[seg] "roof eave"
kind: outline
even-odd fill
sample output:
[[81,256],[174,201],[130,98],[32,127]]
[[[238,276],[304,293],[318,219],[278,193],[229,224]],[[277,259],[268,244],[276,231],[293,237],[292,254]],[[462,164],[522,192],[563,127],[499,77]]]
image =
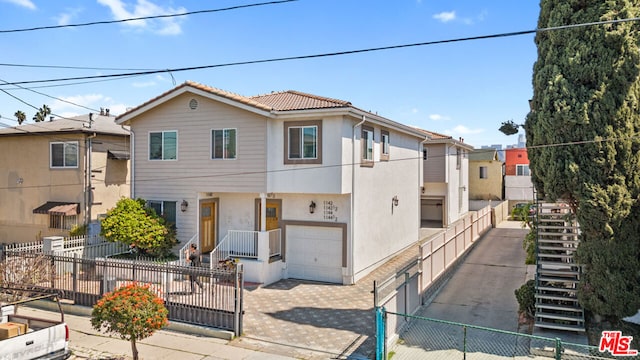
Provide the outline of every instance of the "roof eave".
[[273,111],[258,108],[258,107],[243,103],[227,97],[209,92],[187,84],[187,85],[177,88],[167,93],[125,113],[117,117],[115,123],[121,125],[130,125],[131,120],[150,110],[179,96],[186,93],[191,93],[232,106],[258,114],[262,116],[271,117],[273,116]]

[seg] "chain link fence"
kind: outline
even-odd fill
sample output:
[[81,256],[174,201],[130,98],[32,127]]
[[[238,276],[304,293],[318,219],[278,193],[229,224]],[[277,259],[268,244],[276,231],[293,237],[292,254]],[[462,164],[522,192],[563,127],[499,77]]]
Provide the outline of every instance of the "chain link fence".
[[[592,360],[617,358],[607,352],[600,352],[597,347],[570,343],[557,339],[495,329],[385,311],[383,307],[376,310],[377,324],[377,360],[411,360],[415,359],[428,360],[455,360],[534,359]],[[389,340],[387,334],[394,334],[385,330],[386,326],[393,324],[402,324],[400,333]],[[639,355],[624,359],[640,359]]]

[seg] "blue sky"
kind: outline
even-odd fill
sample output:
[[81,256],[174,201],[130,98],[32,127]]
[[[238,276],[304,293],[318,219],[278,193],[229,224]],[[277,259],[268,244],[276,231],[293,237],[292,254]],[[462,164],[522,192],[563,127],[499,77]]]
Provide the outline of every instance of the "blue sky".
[[[539,10],[539,1],[494,0],[490,1],[395,0],[299,0],[292,2],[165,19],[33,31],[0,33],[1,52],[0,82],[15,82],[131,72],[137,69],[169,69],[338,52],[536,29]],[[22,101],[0,92],[0,126],[17,124],[13,115],[17,109],[24,111],[29,122],[36,110],[29,106],[49,105],[55,115],[64,116],[83,114],[104,107],[116,115],[188,80],[248,96],[287,90],[295,90],[349,101],[355,106],[402,123],[454,136],[474,146],[517,143],[517,136],[507,137],[498,131],[501,122],[512,119],[521,123],[528,111],[528,101],[532,96],[532,68],[537,56],[534,35],[519,36],[405,48],[347,55],[156,74],[105,81],[74,81],[21,85],[35,91],[4,85],[0,87]],[[45,26],[72,24],[224,8],[264,1],[230,0],[203,1],[171,0],[0,0],[0,31]],[[90,68],[84,70],[7,65],[45,65]]]

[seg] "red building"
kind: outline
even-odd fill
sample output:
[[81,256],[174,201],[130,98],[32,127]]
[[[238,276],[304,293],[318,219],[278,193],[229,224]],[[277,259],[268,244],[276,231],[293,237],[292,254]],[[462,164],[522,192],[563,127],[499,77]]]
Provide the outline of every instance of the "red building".
[[505,150],[505,175],[522,176],[530,176],[529,161],[526,148],[513,148]]

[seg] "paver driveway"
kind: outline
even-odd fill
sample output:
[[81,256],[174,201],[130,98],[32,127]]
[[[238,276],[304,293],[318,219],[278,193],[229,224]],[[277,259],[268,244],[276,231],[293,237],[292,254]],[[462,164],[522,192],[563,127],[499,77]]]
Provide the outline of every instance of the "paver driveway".
[[375,323],[373,307],[373,281],[383,279],[399,270],[407,263],[418,257],[418,247],[414,246],[360,280],[356,285],[346,286],[289,279],[264,287],[245,289],[245,310],[243,336],[233,341],[234,345],[306,359],[372,359],[375,354]]

